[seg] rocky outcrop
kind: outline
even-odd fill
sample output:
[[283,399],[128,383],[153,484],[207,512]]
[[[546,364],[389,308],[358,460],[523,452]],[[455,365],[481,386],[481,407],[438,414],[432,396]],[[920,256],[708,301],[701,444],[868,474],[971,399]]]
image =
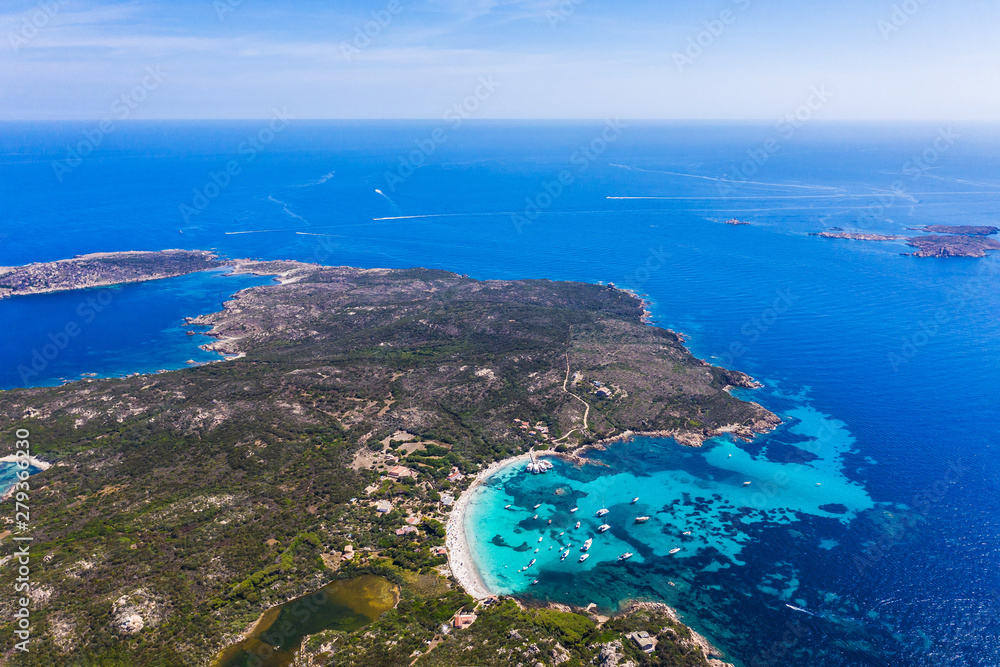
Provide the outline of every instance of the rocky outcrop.
[[891,241],[900,240],[904,238],[900,236],[869,233],[841,232],[814,232],[809,235],[823,238],[836,239],[843,239],[869,241]]
[[[708,639],[689,627],[685,626],[691,637],[682,637],[678,635],[674,628],[668,627],[662,628],[657,635],[660,639],[668,639],[672,642],[691,648],[696,649],[701,652],[711,667],[736,667],[719,659],[723,653],[710,643]],[[622,614],[627,615],[642,611],[649,611],[664,614],[680,626],[684,625],[675,609],[666,604],[653,602],[632,602]]]
[[158,625],[162,620],[164,615],[162,603],[144,589],[138,589],[133,592],[122,596],[115,601],[112,611],[111,626],[114,631],[121,635],[133,635],[141,632],[144,628]]
[[961,236],[927,235],[929,236],[915,237],[907,240],[907,245],[918,249],[909,255],[919,257],[936,257],[940,258],[957,257],[974,257],[981,258],[986,256],[989,251],[1000,250],[1000,242],[980,236]]
[[595,664],[601,667],[637,667],[635,662],[627,658],[620,640],[616,640],[603,645],[595,659]]
[[928,225],[909,229],[934,234],[966,235],[973,236],[987,236],[994,235],[1000,232],[1000,228],[992,226],[976,226],[954,225]]

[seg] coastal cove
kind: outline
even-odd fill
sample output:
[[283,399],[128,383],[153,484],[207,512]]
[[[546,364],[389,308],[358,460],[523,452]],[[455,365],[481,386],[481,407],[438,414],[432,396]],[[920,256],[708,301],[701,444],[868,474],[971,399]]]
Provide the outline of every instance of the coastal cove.
[[[786,421],[774,432],[743,443],[717,437],[695,450],[662,438],[637,438],[589,455],[598,465],[576,466],[553,459],[556,468],[538,477],[505,467],[456,499],[483,521],[462,531],[474,549],[451,554],[456,575],[475,594],[506,591],[533,604],[563,601],[613,610],[632,598],[665,600],[737,664],[845,667],[1000,664],[995,622],[1000,463],[995,457],[1000,369],[1000,258],[908,257],[903,242],[839,242],[808,236],[817,230],[842,228],[885,237],[909,237],[936,224],[997,226],[998,132],[969,132],[930,176],[911,179],[898,170],[934,138],[936,128],[808,126],[761,170],[760,180],[720,194],[718,179],[770,136],[771,127],[635,126],[532,224],[516,228],[510,219],[594,132],[595,127],[495,129],[465,126],[396,192],[372,190],[428,125],[292,127],[202,216],[178,236],[177,205],[222,157],[203,146],[217,132],[220,146],[236,145],[252,126],[200,128],[163,125],[147,128],[123,125],[109,141],[116,149],[89,163],[58,189],[37,186],[81,127],[67,127],[56,141],[0,163],[13,193],[5,265],[111,249],[173,247],[218,248],[224,255],[366,267],[432,267],[488,280],[532,278],[618,284],[650,302],[654,323],[686,335],[685,344],[698,359],[751,374],[766,387],[732,395],[760,403]],[[112,305],[38,376],[23,386],[15,369],[73,319],[81,297],[101,289],[3,299],[0,314],[18,325],[1,343],[0,387],[55,386],[89,373],[118,378],[133,395],[169,374],[124,378],[221,358],[199,347],[211,339],[184,333],[183,318],[217,311],[251,276],[206,279],[210,272],[111,289]],[[609,503],[612,531],[595,537],[590,560],[577,564],[578,540],[565,563],[544,555],[558,538],[528,520],[535,512],[565,533],[568,497],[580,502],[580,523],[593,528],[592,504]],[[190,497],[223,501],[213,531],[234,525],[245,504],[272,526],[281,505],[255,506],[239,489],[228,496],[198,485],[202,476],[186,474],[176,480]],[[145,460],[127,470],[55,467],[46,473],[72,489],[78,476],[90,489],[117,488],[122,476],[143,475]],[[262,499],[288,479],[285,473],[240,455],[250,472],[238,480]],[[274,560],[258,531],[248,560],[219,579],[231,585]],[[182,284],[201,294],[204,281],[220,288],[197,308],[169,288]],[[171,436],[178,447],[163,458],[196,457],[208,442]],[[627,524],[634,496],[653,519],[643,527]],[[95,495],[83,509],[99,517],[118,497]],[[160,537],[150,534],[138,545],[143,558],[159,558]],[[186,371],[185,375],[215,381],[228,363]],[[904,178],[913,197],[884,199],[896,178]],[[481,589],[460,574],[459,561],[482,573]],[[105,630],[104,622],[79,626],[79,642]],[[294,412],[269,411],[255,433]],[[343,476],[325,468],[318,487]],[[69,503],[54,498],[46,511],[59,512]],[[515,575],[533,557],[532,578]],[[105,607],[122,591],[101,590]],[[616,560],[626,548],[635,554],[626,564]],[[138,515],[127,526],[156,524]],[[315,458],[298,470],[305,477],[315,466]],[[328,496],[344,505],[354,493]],[[10,154],[22,149],[0,136]],[[49,572],[71,562],[60,555]],[[221,548],[214,531],[205,544]]]
[[[732,632],[724,620],[737,607],[760,618],[786,616],[790,605],[830,613],[838,606],[836,591],[801,590],[795,566],[762,555],[805,549],[817,554],[831,554],[857,517],[877,507],[864,488],[843,474],[855,441],[844,425],[808,406],[794,406],[780,413],[787,423],[749,446],[718,437],[699,449],[682,446],[669,439],[642,437],[612,443],[585,454],[586,462],[549,458],[555,466],[545,474],[526,472],[526,456],[508,460],[485,469],[459,499],[449,525],[453,573],[474,596],[513,595],[540,602],[585,606],[592,603],[604,613],[616,613],[634,599],[664,602],[680,611],[684,621],[716,643],[729,644]],[[750,593],[743,582],[750,570],[761,583]],[[593,539],[586,562],[580,563],[583,541]],[[610,510],[602,519],[594,516],[601,507]],[[634,554],[624,563],[617,558],[626,551]],[[596,529],[604,522],[612,527],[603,534]],[[637,516],[651,516],[647,523],[636,523]],[[726,658],[742,665],[730,652]]]
[[219,268],[185,275],[138,283],[12,297],[0,300],[0,316],[9,326],[0,343],[0,357],[10,361],[0,366],[0,388],[51,386],[83,378],[120,377],[134,373],[151,374],[161,370],[173,370],[220,360],[221,354],[202,348],[213,341],[202,334],[207,328],[185,326],[185,318],[216,311],[237,292],[248,287],[273,283],[273,278],[233,273],[231,268]]

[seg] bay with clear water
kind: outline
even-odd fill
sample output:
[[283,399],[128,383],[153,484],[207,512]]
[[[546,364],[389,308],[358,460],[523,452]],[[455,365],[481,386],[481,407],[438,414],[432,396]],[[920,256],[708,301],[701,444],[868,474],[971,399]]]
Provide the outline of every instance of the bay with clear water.
[[[781,428],[748,444],[721,438],[695,450],[658,438],[614,444],[581,469],[560,463],[545,476],[506,471],[486,485],[472,509],[475,557],[491,587],[527,597],[614,609],[633,597],[665,600],[739,665],[1000,665],[1000,492],[997,434],[1000,430],[1000,259],[919,259],[904,244],[833,241],[807,235],[832,226],[897,235],[924,224],[996,225],[1000,217],[1000,127],[954,126],[952,143],[935,142],[948,126],[810,124],[788,137],[768,124],[631,124],[615,134],[594,123],[444,124],[446,141],[424,151],[436,123],[294,123],[253,156],[239,147],[265,123],[139,123],[122,126],[59,182],[51,166],[89,127],[85,124],[4,123],[0,132],[0,186],[5,204],[0,265],[52,260],[86,252],[179,247],[217,250],[227,256],[295,259],[334,265],[441,268],[483,279],[539,278],[615,283],[648,295],[655,323],[685,333],[696,356],[750,373],[766,386],[740,395],[760,402],[786,419]],[[182,317],[217,310],[241,280],[203,274],[121,288],[88,344],[59,357],[36,383],[184,366],[202,341],[181,331]],[[16,367],[74,312],[82,292],[0,301],[5,323],[16,312],[16,332],[3,335],[3,386],[22,386]],[[594,509],[607,504],[611,531],[597,537],[588,562],[560,561],[553,546],[569,537],[568,503],[579,503],[582,530],[595,528]],[[242,167],[225,187],[208,186],[231,159]],[[534,526],[526,510],[538,502],[551,527]],[[516,576],[535,548],[540,550],[532,577]],[[653,517],[646,525],[630,521],[639,510]],[[767,140],[777,139],[778,150],[761,158]],[[624,564],[615,559],[626,549],[636,554]],[[751,226],[724,225],[735,216]]]

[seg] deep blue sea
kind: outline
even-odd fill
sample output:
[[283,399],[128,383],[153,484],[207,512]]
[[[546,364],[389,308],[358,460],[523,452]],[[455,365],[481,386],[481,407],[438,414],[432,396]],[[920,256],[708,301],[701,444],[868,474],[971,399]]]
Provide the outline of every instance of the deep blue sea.
[[[836,241],[807,236],[828,227],[891,233],[926,224],[996,225],[1000,219],[1000,126],[811,124],[789,133],[768,124],[437,123],[295,123],[271,135],[265,123],[139,123],[122,125],[76,163],[89,124],[0,124],[0,266],[52,260],[95,251],[176,248],[216,249],[228,257],[284,258],[363,267],[436,267],[481,278],[539,278],[614,282],[648,295],[657,324],[688,334],[695,355],[753,374],[766,387],[746,394],[786,418],[777,432],[748,443],[718,440],[697,451],[652,438],[616,445],[598,457],[607,466],[564,467],[535,478],[509,470],[489,484],[475,510],[485,517],[476,556],[492,586],[527,596],[611,608],[634,597],[666,600],[741,667],[757,665],[864,666],[1000,666],[1000,407],[1000,258],[942,260],[907,257],[904,244]],[[180,326],[183,317],[212,311],[247,279],[204,274],[122,288],[83,336],[29,384],[176,367],[210,358]],[[3,300],[0,386],[21,386],[17,367],[75,313],[84,292]],[[593,509],[607,504],[614,528],[597,540],[587,563],[561,562],[550,547],[568,540],[570,502],[580,505],[581,530],[595,529]],[[501,572],[497,554],[518,565],[528,554],[509,550],[524,543],[541,550],[531,580]],[[537,503],[559,532],[533,526],[526,509]],[[639,527],[629,520],[639,508],[654,519]],[[615,559],[625,548],[637,554],[622,566]],[[751,226],[724,225],[735,216]]]

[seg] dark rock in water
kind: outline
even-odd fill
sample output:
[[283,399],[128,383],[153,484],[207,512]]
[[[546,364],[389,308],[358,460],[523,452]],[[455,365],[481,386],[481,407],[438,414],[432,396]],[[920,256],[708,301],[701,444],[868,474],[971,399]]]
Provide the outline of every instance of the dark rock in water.
[[819,509],[828,512],[836,514],[845,514],[848,512],[848,508],[841,504],[827,504],[819,506]]
[[786,463],[795,463],[799,464],[811,462],[819,458],[818,456],[808,451],[786,443],[770,443],[767,448],[768,459],[772,461]]
[[531,546],[526,542],[521,545],[512,549],[517,552],[525,552],[530,550]]

